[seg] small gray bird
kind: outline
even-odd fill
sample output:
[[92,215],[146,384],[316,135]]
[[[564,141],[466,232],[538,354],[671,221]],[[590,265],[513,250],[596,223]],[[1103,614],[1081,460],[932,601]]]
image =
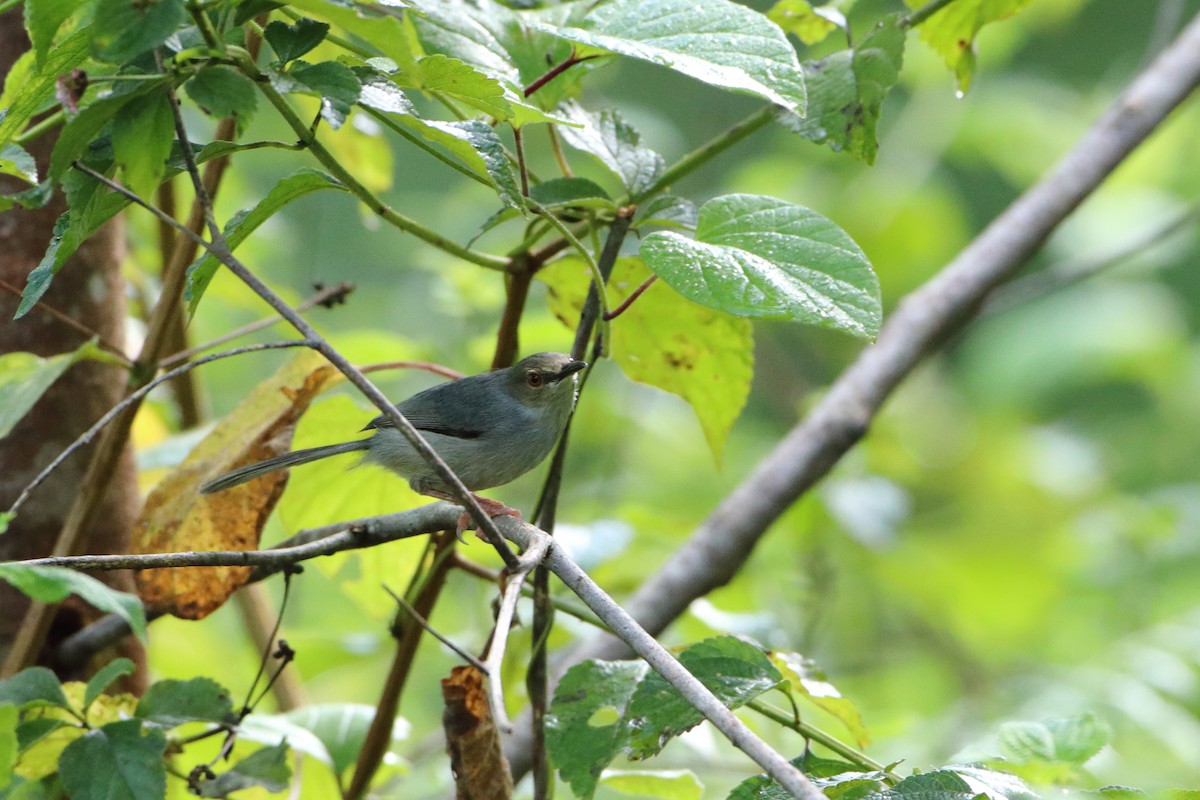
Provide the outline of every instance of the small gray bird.
[[[437,385],[418,393],[397,405],[400,412],[419,430],[431,446],[472,492],[506,484],[537,466],[548,455],[565,426],[576,396],[577,373],[588,365],[565,354],[544,352],[529,356],[513,366]],[[385,415],[373,419],[363,430],[376,431],[370,438],[295,451],[236,469],[201,486],[200,492],[207,494],[235,486],[270,472],[348,452],[366,451],[365,462],[376,463],[408,479],[414,492],[456,503],[446,484]],[[521,515],[500,502],[475,496],[488,515]],[[465,513],[459,524],[460,534],[468,519]]]

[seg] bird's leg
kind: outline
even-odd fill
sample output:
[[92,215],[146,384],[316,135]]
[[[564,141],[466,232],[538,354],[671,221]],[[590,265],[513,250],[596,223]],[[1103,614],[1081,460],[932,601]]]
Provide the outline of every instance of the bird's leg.
[[[500,502],[472,493],[472,496],[489,517],[512,516],[518,519],[523,519],[520,511],[507,506]],[[458,519],[456,529],[456,536],[460,542],[463,542],[463,532],[471,527],[472,521],[469,512],[464,511]],[[428,489],[421,493],[425,495],[461,505],[460,501],[451,494],[434,489]],[[483,541],[487,541],[486,536],[477,532],[477,536]]]

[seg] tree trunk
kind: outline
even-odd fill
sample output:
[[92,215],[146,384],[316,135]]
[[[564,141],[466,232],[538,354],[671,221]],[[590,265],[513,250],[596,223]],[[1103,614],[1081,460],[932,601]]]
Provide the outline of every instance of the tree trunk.
[[[0,445],[0,508],[7,508],[31,478],[122,397],[126,373],[118,366],[84,361],[67,370]],[[125,287],[120,268],[123,254],[122,227],[118,218],[99,231],[68,260],[42,301],[113,344],[124,345]],[[93,452],[88,446],[64,463],[32,496],[0,540],[0,560],[28,558],[50,553]],[[32,210],[15,209],[0,213],[0,280],[20,290],[46,250],[55,221],[67,207],[62,192],[57,192],[47,208]],[[12,319],[20,299],[7,289],[0,290],[0,353],[27,351],[45,357],[77,348],[88,336],[69,326],[37,306],[20,320]],[[84,547],[88,553],[125,552],[139,502],[131,451],[127,449],[111,479],[98,522],[85,536]],[[96,617],[96,612],[74,598],[60,608],[38,662],[51,667],[57,643]],[[18,8],[0,15],[0,76],[6,75],[18,57],[31,46],[24,32]],[[0,658],[6,653],[29,605],[25,597],[0,582]],[[47,133],[28,145],[43,175],[56,137]],[[127,573],[106,573],[103,579],[120,589],[131,590],[132,583]],[[9,193],[26,188],[19,180],[0,175],[0,192]],[[136,643],[129,642],[124,653],[142,662]],[[111,653],[98,656],[102,663],[112,657]]]

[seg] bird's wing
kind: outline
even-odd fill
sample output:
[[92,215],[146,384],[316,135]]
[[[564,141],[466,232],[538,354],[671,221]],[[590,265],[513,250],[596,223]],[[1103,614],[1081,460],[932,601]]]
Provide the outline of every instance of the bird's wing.
[[[476,387],[469,377],[452,383],[440,384],[410,397],[398,406],[398,410],[420,431],[462,439],[475,439],[483,435],[482,422],[475,413],[466,409],[480,407],[475,403],[470,402],[482,387]],[[392,420],[385,415],[380,415],[369,422],[363,430],[394,427]],[[453,394],[444,391],[451,386],[455,387]]]

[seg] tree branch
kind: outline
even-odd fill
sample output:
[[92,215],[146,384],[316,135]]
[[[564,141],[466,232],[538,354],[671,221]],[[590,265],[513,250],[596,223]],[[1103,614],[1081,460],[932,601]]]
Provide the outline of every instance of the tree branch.
[[[651,634],[663,631],[696,599],[733,579],[769,526],[793,503],[826,474],[866,432],[873,417],[900,382],[947,337],[964,327],[989,293],[1015,273],[1064,219],[1200,84],[1200,14],[1157,59],[1140,72],[1101,117],[1045,177],[1016,200],[945,268],[899,303],[873,346],[866,348],[813,409],[710,514],[695,531],[636,592],[626,608]],[[589,658],[617,659],[629,656],[629,646],[606,635],[587,642],[561,658],[561,667]],[[529,768],[529,742],[515,737],[508,752],[515,779]]]

